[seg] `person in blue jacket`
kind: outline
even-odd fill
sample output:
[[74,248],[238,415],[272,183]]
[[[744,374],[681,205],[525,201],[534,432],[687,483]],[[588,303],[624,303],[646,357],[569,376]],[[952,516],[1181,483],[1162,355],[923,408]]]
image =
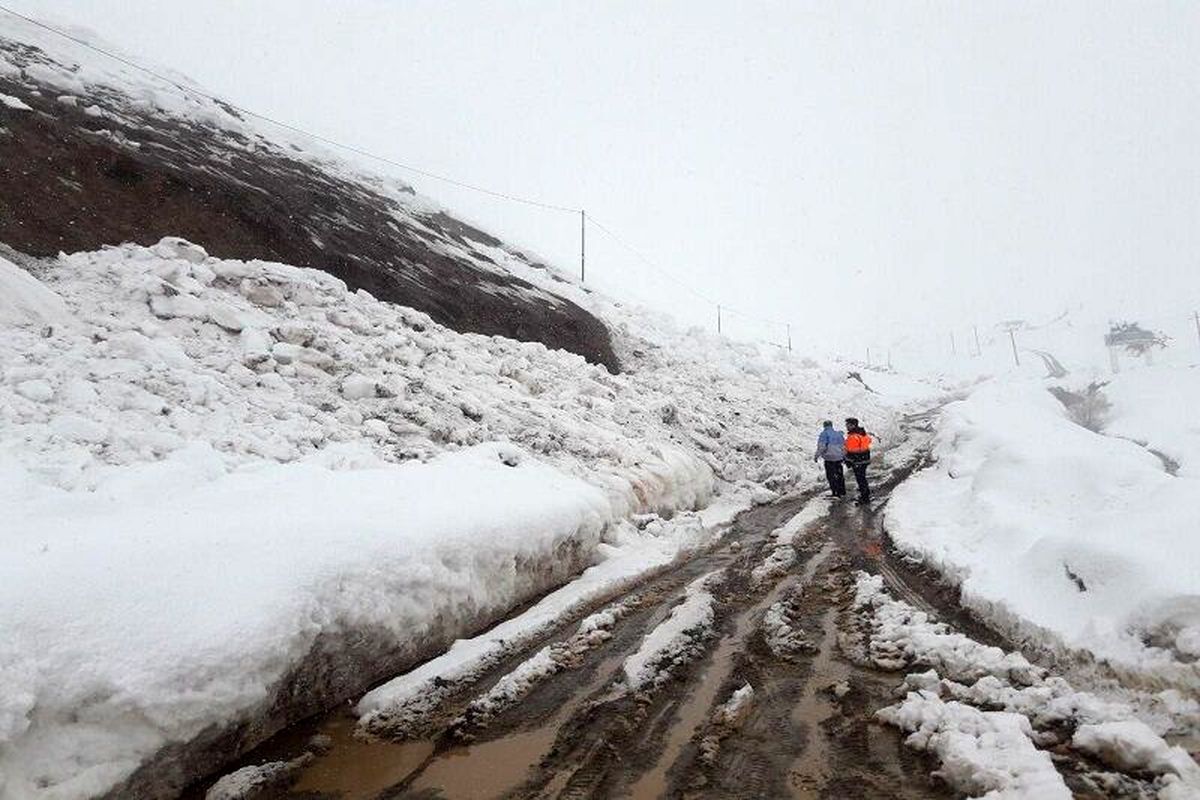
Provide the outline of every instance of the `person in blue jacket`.
[[825,470],[831,492],[834,497],[844,497],[846,492],[843,465],[843,461],[845,457],[845,438],[842,432],[834,428],[832,421],[826,420],[823,424],[823,428],[818,438],[814,461],[824,460]]

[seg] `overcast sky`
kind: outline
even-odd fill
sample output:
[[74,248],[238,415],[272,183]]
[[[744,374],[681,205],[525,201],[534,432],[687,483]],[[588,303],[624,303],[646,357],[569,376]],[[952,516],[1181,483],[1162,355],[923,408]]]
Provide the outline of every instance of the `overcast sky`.
[[[1062,3],[538,2],[231,0],[7,0],[18,10],[77,21],[136,55],[175,68],[236,103],[402,161],[501,190],[586,209],[657,263],[702,294],[761,316],[795,322],[798,336],[856,348],[916,329],[945,342],[945,329],[1015,317],[1041,318],[1082,300],[1105,314],[1182,315],[1200,302],[1200,3]],[[578,260],[578,219],[516,206],[408,175],[416,188],[502,235],[574,270]],[[715,314],[704,302],[653,276],[632,257],[593,232],[589,237],[589,278],[616,295],[650,302],[690,322],[711,322]]]

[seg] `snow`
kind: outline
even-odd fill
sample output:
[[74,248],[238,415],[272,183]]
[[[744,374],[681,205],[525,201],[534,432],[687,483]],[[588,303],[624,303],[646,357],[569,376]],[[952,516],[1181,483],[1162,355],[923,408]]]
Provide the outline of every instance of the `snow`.
[[689,584],[680,603],[673,607],[668,617],[645,636],[637,651],[626,658],[622,666],[626,687],[631,691],[638,691],[655,686],[665,680],[673,666],[691,658],[698,643],[711,635],[715,616],[714,608],[715,598],[709,589],[722,574],[720,570],[700,577]]
[[208,790],[205,795],[205,800],[253,800],[271,790],[286,788],[294,779],[297,772],[313,758],[309,753],[296,759],[286,762],[277,761],[243,767],[220,778]]
[[[0,768],[14,797],[84,797],[110,787],[166,743],[183,741],[202,725],[227,723],[252,712],[282,675],[299,664],[316,636],[380,627],[414,648],[425,630],[463,636],[511,605],[567,580],[561,546],[589,568],[521,631],[531,636],[568,609],[577,611],[713,542],[736,512],[818,477],[808,458],[820,418],[854,412],[885,436],[898,430],[893,406],[848,377],[849,370],[691,330],[594,294],[504,248],[479,245],[500,273],[524,276],[553,304],[558,292],[595,312],[609,327],[626,371],[617,376],[574,355],[534,344],[448,331],[420,312],[383,303],[325,273],[275,263],[214,259],[200,245],[170,236],[150,247],[131,245],[60,256],[29,271],[0,258],[0,473],[16,525],[0,530],[7,558],[0,614],[21,632],[0,646]],[[34,89],[127,130],[98,132],[135,148],[142,113],[193,122],[249,152],[291,152],[277,131],[268,137],[219,104],[99,57],[27,24],[8,19],[3,36],[37,47],[4,49],[0,67],[32,101]],[[299,156],[374,187],[408,210],[437,208],[399,184],[360,174],[305,145]],[[441,515],[449,495],[435,475],[478,507]],[[51,565],[74,577],[64,590],[44,578]],[[557,488],[563,491],[535,520],[523,516]],[[374,569],[405,563],[389,580],[374,580]],[[71,622],[58,629],[37,622],[42,617]],[[506,558],[513,570],[495,578]]]
[[576,633],[568,639],[545,646],[500,679],[484,694],[472,701],[459,721],[479,726],[486,724],[491,718],[520,701],[545,679],[580,662],[580,656],[610,639],[612,628],[636,607],[632,601],[624,601],[588,616],[580,624]]
[[[686,558],[689,554],[716,541],[739,510],[749,507],[751,499],[735,494],[733,498],[714,504],[700,513],[681,513],[668,521],[655,518],[639,529],[624,520],[611,528],[597,550],[601,561],[524,612],[471,639],[457,641],[446,653],[380,686],[365,695],[356,706],[361,728],[368,733],[404,736],[420,728],[421,722],[459,685],[472,681],[513,651],[520,649],[556,628],[562,620],[631,586],[635,581]],[[612,610],[586,618],[580,625],[580,632],[586,639],[593,628],[602,628],[617,621],[607,622]]]
[[[85,796],[102,789],[87,774],[98,766],[131,770],[141,756],[269,700],[271,687],[311,649],[319,636],[357,630],[384,631],[398,646],[426,636],[445,635],[439,622],[501,611],[553,578],[521,568],[523,562],[552,564],[573,548],[586,552],[598,544],[610,511],[602,491],[529,458],[514,468],[501,463],[495,447],[485,444],[440,456],[427,463],[387,465],[359,448],[339,455],[344,463],[332,466],[317,459],[228,470],[212,448],[196,443],[161,461],[115,473],[86,494],[38,485],[22,469],[6,468],[2,501],[14,514],[0,575],[0,601],[6,624],[4,720],[0,766],[15,797],[49,784],[62,796]],[[462,487],[470,487],[472,503],[461,503]]]
[[10,109],[17,110],[32,110],[32,108],[18,98],[6,94],[0,93],[0,104],[1,104]]
[[[593,566],[491,638],[459,642],[434,669],[452,676],[456,659],[469,674],[519,641],[716,541],[737,512],[818,476],[808,457],[819,419],[842,406],[894,429],[892,413],[838,370],[695,334],[616,308],[615,338],[631,367],[620,376],[543,345],[451,332],[417,311],[382,303],[325,273],[265,262],[215,259],[183,240],[168,239],[150,248],[131,245],[61,257],[38,266],[38,277],[4,261],[4,334],[0,343],[0,469],[13,524],[0,531],[7,552],[0,606],[14,631],[0,653],[0,767],[13,797],[86,797],[113,785],[164,745],[254,712],[319,637],[379,630],[410,649],[432,636],[462,635],[516,603],[566,581],[570,563]],[[404,680],[421,692],[428,683],[408,677],[363,699],[365,725],[404,705]]]
[[1114,380],[1115,417],[1100,433],[1075,423],[1041,380],[993,381],[944,409],[937,433],[937,464],[898,488],[887,511],[886,526],[899,548],[933,563],[960,583],[965,604],[1021,637],[1031,637],[1052,649],[1085,650],[1190,691],[1200,687],[1198,665],[1181,660],[1170,651],[1172,638],[1186,654],[1200,617],[1196,564],[1200,564],[1200,488],[1189,465],[1172,477],[1156,455],[1110,431],[1139,437],[1175,451],[1186,464],[1196,459],[1186,447],[1196,436],[1190,421],[1162,425],[1181,409],[1200,404],[1200,383],[1189,369],[1165,368],[1161,372],[1139,371]]
[[1036,749],[1031,739],[1032,731],[1026,717],[1006,712],[984,711],[954,701],[944,702],[932,692],[912,692],[901,703],[878,712],[878,718],[909,733],[905,741],[911,747],[932,752],[942,762],[935,774],[955,788],[970,795],[984,798],[1017,800],[1034,797],[1050,800],[1061,798],[1068,800],[1073,796],[1052,763],[1049,754]]
[[769,539],[772,549],[765,559],[751,571],[751,581],[753,585],[758,586],[773,578],[786,573],[796,561],[796,541],[809,525],[824,516],[829,510],[829,498],[820,497],[806,504],[800,511],[772,533]]
[[71,324],[70,316],[62,299],[25,270],[0,256],[0,324],[15,326],[62,326]]
[[1076,689],[1066,680],[1030,663],[1020,654],[981,644],[937,621],[905,602],[893,599],[883,587],[883,578],[860,572],[856,577],[855,607],[866,615],[869,631],[865,654],[878,667],[891,670],[928,669],[908,672],[904,680],[905,697],[899,704],[877,711],[878,718],[910,733],[907,744],[936,753],[943,765],[939,773],[955,786],[967,792],[997,791],[996,797],[1061,796],[1061,782],[1047,755],[1035,747],[1057,744],[1063,735],[1072,747],[1120,769],[1159,774],[1159,797],[1187,796],[1186,791],[1200,791],[1200,769],[1182,748],[1167,744],[1165,733],[1193,733],[1200,722],[1200,709],[1169,690],[1150,697],[1144,692],[1110,689],[1108,697]]
[[752,705],[755,692],[752,686],[748,682],[732,693],[728,700],[714,711],[712,718],[714,723],[732,727],[738,725],[744,718]]
[[1179,783],[1200,790],[1200,767],[1180,746],[1170,746],[1144,723],[1136,720],[1124,720],[1079,726],[1072,738],[1072,746],[1095,756],[1104,763],[1124,771],[1134,771],[1175,776]]

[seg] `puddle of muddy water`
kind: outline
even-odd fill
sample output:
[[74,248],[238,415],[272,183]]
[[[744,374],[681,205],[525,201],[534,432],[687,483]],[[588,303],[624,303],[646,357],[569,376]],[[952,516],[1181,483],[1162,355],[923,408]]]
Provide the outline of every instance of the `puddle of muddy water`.
[[327,754],[319,757],[302,772],[293,788],[295,792],[313,792],[334,794],[343,800],[369,800],[385,789],[400,783],[427,761],[434,751],[433,741],[409,741],[405,742],[367,741],[354,736],[355,720],[347,717],[335,717],[321,727],[320,732],[330,737],[333,747]]
[[424,790],[437,790],[439,797],[449,800],[480,800],[502,796],[520,784],[531,767],[537,764],[550,749],[554,742],[557,726],[548,726],[524,732],[518,732],[493,740],[447,751],[439,755],[424,768],[408,789],[416,794]]

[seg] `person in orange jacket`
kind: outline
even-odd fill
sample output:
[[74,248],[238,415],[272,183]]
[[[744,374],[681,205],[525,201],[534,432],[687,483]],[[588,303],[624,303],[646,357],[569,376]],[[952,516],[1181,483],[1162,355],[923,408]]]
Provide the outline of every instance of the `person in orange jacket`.
[[858,496],[856,502],[860,504],[867,504],[870,500],[870,488],[867,476],[867,470],[871,456],[870,449],[872,442],[871,437],[859,423],[857,418],[846,418],[846,428],[845,459],[854,474],[857,486]]

